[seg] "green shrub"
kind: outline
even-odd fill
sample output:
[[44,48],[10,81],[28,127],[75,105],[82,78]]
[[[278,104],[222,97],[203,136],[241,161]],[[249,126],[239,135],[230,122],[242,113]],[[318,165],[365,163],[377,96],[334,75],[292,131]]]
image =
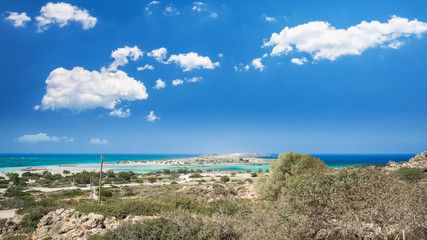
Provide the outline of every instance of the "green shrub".
[[148,177],[147,180],[151,183],[153,183],[157,181],[159,179],[155,177]]
[[89,172],[83,171],[83,172],[75,174],[74,178],[74,182],[77,184],[88,184],[90,183],[91,175]]
[[118,177],[123,179],[127,181],[130,181],[131,179],[135,174],[136,173],[129,171],[131,172],[120,172],[118,173]]
[[152,216],[161,212],[170,210],[170,203],[166,203],[154,201],[146,200],[123,200],[117,201],[113,200],[109,200],[100,205],[88,205],[84,204],[77,207],[76,206],[76,210],[88,214],[92,212],[101,214],[105,216],[113,216],[122,219],[129,215]]
[[[103,189],[101,191],[101,197],[111,197],[113,196],[113,192],[111,190],[107,190]],[[99,191],[97,191],[96,194],[99,195]]]
[[102,236],[99,235],[90,237],[89,240],[116,240],[139,239],[164,239],[177,240],[179,239],[194,240],[210,239],[215,240],[226,239],[230,240],[239,239],[239,235],[235,229],[231,225],[228,221],[222,221],[214,222],[210,221],[206,222],[201,217],[193,217],[187,214],[180,214],[178,215],[173,215],[167,218],[161,217],[156,219],[144,221],[144,223],[128,224],[122,224],[117,229],[111,230]]
[[178,184],[178,183],[174,181],[169,184],[173,185]]
[[251,175],[251,177],[257,177],[257,173],[256,172],[252,172]]
[[72,173],[68,170],[65,170],[64,169],[63,174],[69,174]]
[[401,179],[410,182],[414,182],[419,180],[423,178],[424,177],[423,172],[421,168],[415,168],[403,167],[397,170],[399,174]]
[[228,176],[224,175],[225,176],[221,176],[220,181],[221,179],[221,182],[225,183],[230,181],[230,178]]
[[163,169],[163,173],[166,174],[171,174],[171,171],[168,169]]
[[61,197],[70,198],[74,197],[81,196],[85,195],[85,192],[79,189],[76,189],[72,190],[64,190],[60,195]]
[[194,174],[190,176],[188,177],[190,178],[202,178],[203,176],[199,174]]
[[22,191],[25,190],[21,187],[13,186],[15,187],[11,187],[7,188],[3,195],[3,196],[8,197],[19,197],[31,195],[29,193]]
[[111,169],[107,171],[106,174],[108,178],[114,178],[115,177],[115,173],[114,170]]
[[257,182],[257,190],[263,198],[276,199],[279,194],[281,190],[286,184],[286,180],[291,177],[301,175],[308,174],[312,175],[327,172],[327,167],[325,163],[319,159],[307,154],[302,154],[291,152],[287,152],[279,155],[278,159],[273,159],[270,165],[271,173],[269,176],[263,175],[260,176]]

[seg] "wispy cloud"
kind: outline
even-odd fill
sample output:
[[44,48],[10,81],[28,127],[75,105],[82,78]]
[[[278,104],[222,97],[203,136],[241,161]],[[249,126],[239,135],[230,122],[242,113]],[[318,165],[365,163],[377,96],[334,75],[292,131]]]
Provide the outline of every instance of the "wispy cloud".
[[24,143],[30,143],[32,144],[42,142],[61,142],[59,141],[68,142],[73,142],[74,140],[75,139],[71,137],[61,136],[63,137],[49,136],[45,133],[39,133],[37,134],[27,134],[18,138],[18,141]]

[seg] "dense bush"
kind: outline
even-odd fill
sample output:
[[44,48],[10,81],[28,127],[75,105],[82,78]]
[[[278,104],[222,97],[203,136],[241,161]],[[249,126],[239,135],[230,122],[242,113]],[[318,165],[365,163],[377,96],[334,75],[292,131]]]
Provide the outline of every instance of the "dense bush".
[[202,178],[203,176],[197,173],[196,174],[192,174],[192,175],[188,177],[190,178]]
[[227,221],[217,222],[205,221],[199,217],[193,217],[188,214],[181,213],[183,214],[168,216],[167,218],[163,217],[143,222],[145,223],[129,224],[123,224],[116,229],[108,232],[102,236],[94,236],[88,239],[93,240],[109,240],[146,239],[159,240],[163,239],[178,240],[184,239],[188,240],[221,239],[227,239],[231,240],[235,239],[239,239],[239,235]]
[[29,193],[22,191],[25,190],[21,187],[13,186],[15,187],[11,187],[7,188],[3,195],[3,196],[8,197],[19,197],[31,195]]
[[291,152],[287,152],[279,155],[278,159],[273,159],[270,165],[270,170],[271,172],[270,176],[262,175],[257,182],[257,189],[261,196],[270,199],[276,199],[283,187],[285,187],[287,179],[295,176],[309,174],[311,175],[323,173],[327,171],[327,167],[325,163],[319,159],[307,154],[302,154]]
[[424,177],[423,172],[421,168],[415,168],[403,167],[398,170],[398,174],[399,173],[401,179],[410,182],[414,182],[419,180],[423,178]]
[[221,176],[220,181],[221,179],[221,182],[225,183],[230,181],[230,178],[228,176],[224,175],[225,176]]
[[84,171],[80,173],[77,173],[74,177],[74,182],[77,184],[89,184],[91,180],[91,174],[88,172]]
[[[341,170],[337,173],[317,175],[301,175],[289,179],[280,199],[281,211],[284,216],[293,216],[291,232],[297,238],[313,238],[321,229],[328,229],[332,238],[355,238],[363,233],[363,223],[372,223],[379,227],[382,236],[395,236],[403,230],[410,232],[418,228],[423,228],[423,223],[427,222],[427,206],[425,202],[427,198],[427,192],[412,184],[399,182],[394,175],[385,173],[380,169],[368,167],[348,170]],[[339,232],[338,227],[346,229],[346,233]]]
[[130,181],[133,177],[135,174],[136,173],[129,171],[131,172],[120,172],[118,173],[118,177],[123,179],[127,181]]

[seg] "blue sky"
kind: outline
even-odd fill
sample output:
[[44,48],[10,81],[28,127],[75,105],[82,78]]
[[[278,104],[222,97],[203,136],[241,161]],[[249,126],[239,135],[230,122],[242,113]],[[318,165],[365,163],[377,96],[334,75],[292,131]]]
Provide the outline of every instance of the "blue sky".
[[0,80],[0,153],[181,153],[248,152],[275,153],[289,151],[308,153],[415,153],[427,150],[427,64],[427,3],[420,1],[209,1],[68,1],[64,2],[3,0],[0,4],[0,52],[0,66],[2,73]]

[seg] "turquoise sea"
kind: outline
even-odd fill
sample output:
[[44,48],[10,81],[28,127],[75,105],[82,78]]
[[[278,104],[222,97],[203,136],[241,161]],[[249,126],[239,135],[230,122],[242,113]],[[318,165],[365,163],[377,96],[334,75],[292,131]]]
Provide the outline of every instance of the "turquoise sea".
[[[15,171],[27,167],[47,166],[70,165],[76,165],[95,164],[100,162],[100,154],[0,154],[0,171]],[[330,167],[339,167],[353,165],[386,163],[389,161],[396,161],[394,162],[407,161],[416,154],[312,154],[313,156],[321,159]],[[202,154],[106,154],[104,157],[104,162],[117,162],[125,160],[142,160],[149,161],[166,159],[187,158],[199,156]],[[205,170],[210,169],[218,171],[243,171],[247,169],[256,170],[260,168],[264,170],[270,168],[267,163],[262,165],[199,165],[188,165],[189,168],[197,168]],[[136,167],[116,166],[110,165],[114,170],[121,171],[126,171],[145,172],[161,170],[157,165]],[[167,166],[171,169],[185,167],[183,166]],[[276,158],[278,154],[271,154],[271,158]],[[163,165],[161,168],[165,168]]]

